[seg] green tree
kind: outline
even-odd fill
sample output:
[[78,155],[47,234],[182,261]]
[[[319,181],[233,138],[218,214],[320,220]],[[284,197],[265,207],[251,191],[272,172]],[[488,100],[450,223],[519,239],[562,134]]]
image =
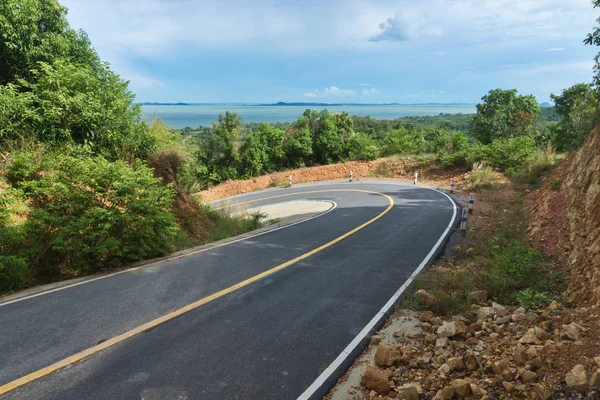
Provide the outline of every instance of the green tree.
[[240,158],[238,148],[239,142],[243,128],[243,123],[237,114],[227,111],[224,116],[219,114],[218,122],[213,123],[213,129],[207,134],[201,137],[198,146],[198,160],[206,166],[209,174],[209,179],[216,182],[224,180],[237,178],[237,171]]
[[[600,46],[600,26],[596,26],[592,32],[588,34],[584,41],[586,45]],[[600,96],[600,52],[595,58],[595,63],[594,70],[596,74],[595,76],[594,83],[598,96]],[[600,0],[593,0],[592,3],[594,8],[600,8]],[[600,25],[600,17],[596,20]]]
[[293,167],[301,167],[306,165],[310,160],[313,154],[313,149],[312,137],[308,121],[305,117],[301,117],[292,128],[288,129],[286,132],[283,144],[283,148],[288,166]]
[[424,136],[420,130],[411,126],[407,127],[405,126],[401,126],[396,129],[387,132],[383,138],[381,144],[383,155],[402,154],[418,154],[423,152],[425,144]]
[[516,89],[508,90],[494,89],[482,98],[483,102],[477,105],[477,113],[473,118],[474,125],[473,129],[475,137],[484,144],[488,144],[497,139],[522,136],[532,136],[536,133],[533,124],[535,115],[540,111],[538,103],[533,95],[519,95]]
[[379,157],[380,151],[376,141],[370,136],[362,133],[352,134],[348,140],[348,156],[350,160],[373,160]]
[[323,165],[337,162],[341,160],[344,154],[345,146],[343,134],[338,129],[336,122],[340,121],[343,125],[345,123],[337,118],[326,110],[322,110],[319,114],[318,124],[316,130],[312,131],[313,137],[313,151],[316,162]]
[[31,70],[40,62],[51,63],[59,59],[65,59],[72,63],[83,64],[100,68],[101,64],[84,31],[76,32],[70,28],[66,16],[68,11],[55,0],[3,0],[0,4],[0,86],[22,79],[29,81],[32,77]]
[[568,151],[581,146],[595,126],[600,120],[597,111],[599,106],[599,102],[592,85],[580,83],[562,91],[561,95],[556,95],[552,94],[551,97],[555,104],[555,112],[562,117],[561,121],[551,128],[553,145],[560,151]]

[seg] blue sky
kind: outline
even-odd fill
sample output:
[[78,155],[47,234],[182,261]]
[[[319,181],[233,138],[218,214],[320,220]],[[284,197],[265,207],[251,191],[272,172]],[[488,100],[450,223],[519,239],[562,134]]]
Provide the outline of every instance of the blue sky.
[[595,25],[600,10],[592,8],[591,0],[352,0],[338,1],[320,0],[61,0],[69,9],[69,21],[74,28],[87,31],[100,56],[111,64],[114,70],[128,80],[139,101],[176,102],[265,102],[288,101],[377,103],[476,102],[489,90],[498,87],[535,95],[540,102],[549,100],[549,95],[578,82],[589,82],[592,78],[593,58],[599,49],[583,45],[582,40]]

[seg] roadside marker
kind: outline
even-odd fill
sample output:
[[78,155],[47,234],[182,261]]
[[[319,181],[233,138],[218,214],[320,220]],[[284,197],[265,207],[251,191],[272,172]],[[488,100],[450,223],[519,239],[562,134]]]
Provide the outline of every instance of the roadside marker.
[[472,214],[473,214],[473,210],[474,200],[475,196],[474,193],[472,193],[470,194],[469,205],[469,213]]
[[292,177],[290,174],[289,179],[289,185],[292,186]]
[[451,181],[450,189],[450,193],[453,193],[455,188],[455,181],[453,178]]
[[352,182],[353,180],[353,174],[351,170],[349,176],[349,181]]
[[418,172],[414,172],[414,177],[413,184],[416,185],[418,181]]
[[463,208],[462,211],[462,216],[461,220],[460,229],[463,237],[464,236],[466,235],[467,222],[468,210],[467,208]]

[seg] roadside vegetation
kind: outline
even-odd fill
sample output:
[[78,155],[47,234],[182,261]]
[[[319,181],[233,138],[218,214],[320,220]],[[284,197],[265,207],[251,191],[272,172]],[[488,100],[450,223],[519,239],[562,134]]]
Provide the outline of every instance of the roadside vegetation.
[[[446,115],[404,118],[384,121],[308,109],[292,124],[244,124],[236,114],[227,112],[209,127],[174,131],[159,121],[146,122],[127,84],[98,57],[85,32],[71,29],[66,18],[66,9],[53,0],[7,0],[0,2],[0,292],[15,290],[39,283],[96,272],[258,228],[260,217],[235,218],[198,204],[188,195],[227,180],[250,178],[277,171],[346,161],[409,157],[418,162],[434,163],[441,168],[471,170],[469,190],[496,187],[501,174],[526,185],[537,183],[540,174],[552,166],[562,154],[578,147],[598,120],[598,98],[595,85],[578,84],[553,97],[555,108],[540,108],[537,99],[514,90],[493,89],[483,97],[475,115]],[[508,239],[500,235],[498,241],[486,243],[504,251],[517,251],[529,263],[529,251],[521,236]],[[526,285],[522,287],[503,278],[502,285],[489,289],[501,296],[509,290],[538,289]],[[504,265],[497,254],[488,253],[486,262]],[[382,163],[380,176],[395,176],[386,164]],[[503,277],[502,268],[489,265],[496,276]],[[597,32],[590,38],[590,44],[598,44]],[[527,269],[524,274],[534,274],[538,266]],[[287,184],[273,181],[274,187]]]

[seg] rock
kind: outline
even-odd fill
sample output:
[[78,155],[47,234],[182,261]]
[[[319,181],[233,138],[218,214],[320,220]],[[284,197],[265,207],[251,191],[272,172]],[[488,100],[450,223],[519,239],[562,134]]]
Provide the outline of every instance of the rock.
[[549,399],[552,395],[552,390],[548,389],[545,385],[540,384],[536,384],[534,387],[534,392],[539,400],[545,400]]
[[589,384],[590,388],[600,388],[600,369],[597,369],[592,375],[590,379],[590,383]]
[[505,390],[509,393],[513,391],[515,386],[515,384],[511,382],[503,381],[502,384]]
[[498,324],[506,324],[510,322],[511,320],[511,316],[504,316],[504,317],[497,319],[496,322]]
[[479,320],[478,320],[472,324],[468,327],[468,332],[475,333],[473,332],[481,331],[483,325],[483,321]]
[[538,327],[534,327],[533,329],[535,334],[537,338],[543,341],[548,340],[550,337],[547,332],[545,332],[542,328]]
[[491,341],[496,341],[499,339],[500,335],[497,333],[491,333],[489,337]]
[[371,344],[376,345],[377,345],[381,342],[382,338],[380,335],[373,335],[371,338]]
[[480,320],[484,321],[494,316],[495,312],[493,308],[491,307],[480,307],[477,312],[477,318]]
[[420,318],[420,322],[431,322],[431,321],[434,316],[433,312],[429,311],[425,311],[421,313]]
[[526,365],[530,367],[530,369],[535,370],[542,368],[543,364],[541,357],[537,356],[539,357],[535,357],[528,361]]
[[408,349],[405,349],[402,354],[400,358],[400,364],[405,365],[410,365],[412,361],[413,363],[415,358],[412,351]]
[[492,365],[492,369],[495,375],[503,375],[506,371],[508,368],[508,361],[503,359],[495,362]]
[[425,342],[431,344],[435,344],[437,339],[437,337],[435,334],[431,334],[429,333],[425,335]]
[[570,371],[565,375],[566,384],[568,388],[577,389],[582,389],[587,387],[588,381],[586,371],[584,365],[578,364]]
[[482,392],[480,388],[475,384],[471,383],[470,385],[472,396],[475,398],[481,397],[483,393]]
[[405,333],[404,329],[398,329],[393,333],[393,337],[397,338],[398,339],[403,339],[405,335]]
[[437,326],[441,325],[442,324],[442,320],[441,317],[433,317],[430,322],[432,325]]
[[594,360],[596,364],[600,367],[600,356],[596,356],[598,357],[594,357]]
[[514,313],[515,314],[519,315],[526,314],[526,309],[522,307],[521,307],[517,309],[516,309]]
[[535,335],[535,333],[534,329],[529,329],[525,334],[524,336],[519,339],[519,343],[524,344],[530,344],[541,345],[542,341]]
[[415,297],[419,303],[420,303],[425,306],[430,306],[434,305],[437,301],[436,297],[434,295],[427,291],[423,289],[421,289],[415,293]]
[[527,360],[530,360],[539,356],[538,350],[538,346],[533,346],[529,348],[528,348],[526,352]]
[[526,352],[527,349],[519,343],[518,343],[514,351],[513,355],[514,355],[513,359],[517,364],[524,365],[529,359]]
[[361,378],[361,384],[369,390],[372,390],[381,395],[387,395],[390,391],[389,374],[385,372],[372,367],[367,367]]
[[508,314],[508,310],[503,306],[497,303],[493,302],[492,305],[492,307],[498,317],[503,317],[507,315]]
[[449,386],[443,389],[436,394],[437,399],[439,394],[439,400],[451,400],[454,396],[455,392],[454,388]]
[[412,385],[407,385],[397,388],[396,389],[396,397],[397,399],[406,400],[419,400],[419,393],[415,384],[410,384]]
[[464,363],[466,368],[471,371],[473,371],[477,370],[479,365],[478,364],[477,359],[473,354],[469,354],[463,358]]
[[467,328],[465,324],[461,321],[452,321],[448,322],[445,322],[438,328],[437,333],[438,337],[443,338],[452,337],[460,335],[466,334]]
[[550,310],[556,310],[560,309],[560,304],[555,301],[553,301],[548,305],[547,309]]
[[468,301],[476,303],[484,303],[487,301],[488,297],[488,292],[485,290],[477,290],[479,291],[474,291],[469,294],[468,297]]
[[580,339],[580,330],[572,323],[568,325],[562,325],[562,327],[560,335],[561,339],[564,339],[576,341]]
[[519,375],[524,382],[531,382],[535,381],[538,377],[536,373],[531,371],[524,368],[520,368],[522,369],[519,369]]
[[461,379],[457,379],[452,382],[452,386],[454,389],[456,395],[460,398],[465,398],[471,396],[471,388],[470,384],[467,380]]
[[394,366],[399,364],[401,357],[400,351],[396,348],[391,347],[390,345],[382,341],[378,346],[374,357],[375,363],[380,366]]
[[446,376],[451,372],[451,368],[450,367],[448,364],[445,363],[439,367],[437,371],[438,373],[438,374]]
[[451,371],[461,371],[465,369],[465,365],[463,360],[462,357],[452,357],[447,360],[446,363],[449,366]]
[[436,341],[436,347],[438,347],[442,348],[446,346],[448,342],[448,339],[444,337],[445,338],[438,338]]

